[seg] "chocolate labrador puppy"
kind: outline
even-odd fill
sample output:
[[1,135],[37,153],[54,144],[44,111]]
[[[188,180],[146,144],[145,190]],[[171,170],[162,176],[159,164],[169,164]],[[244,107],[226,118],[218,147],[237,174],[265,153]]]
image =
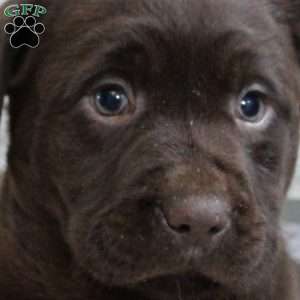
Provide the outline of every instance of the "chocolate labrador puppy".
[[[9,44],[9,36],[3,32],[1,39],[1,93],[10,95],[10,145],[7,170],[2,187],[0,224],[0,299],[27,300],[133,300],[300,300],[299,279],[295,264],[286,253],[279,226],[280,213],[293,173],[297,152],[300,112],[300,1],[284,0],[86,0],[39,0],[30,3],[46,6],[48,13],[37,20],[45,25],[46,31],[40,38],[40,46],[34,49],[24,46],[14,50]],[[13,20],[8,17],[2,17],[1,26]]]

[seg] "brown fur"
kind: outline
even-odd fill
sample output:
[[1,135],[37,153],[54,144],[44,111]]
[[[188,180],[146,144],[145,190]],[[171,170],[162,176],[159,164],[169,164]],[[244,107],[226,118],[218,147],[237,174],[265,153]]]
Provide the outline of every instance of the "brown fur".
[[[122,300],[128,299],[169,300],[174,299],[195,300],[300,300],[299,274],[294,263],[286,253],[279,226],[280,211],[293,174],[298,144],[300,94],[299,41],[300,1],[244,0],[89,0],[37,1],[48,8],[48,14],[42,19],[47,29],[37,50],[10,49],[7,35],[1,36],[0,67],[0,93],[10,95],[10,132],[11,144],[8,157],[8,168],[2,188],[0,207],[0,299],[31,300],[85,300],[89,299]],[[154,205],[159,200],[164,207],[188,199],[187,206],[215,194],[230,210],[231,228],[217,248],[211,249],[193,237],[177,236],[168,227]],[[135,89],[139,108],[134,115],[110,125],[103,122],[85,98],[105,75],[121,77]],[[245,86],[257,80],[268,84],[272,92],[269,100],[275,113],[267,127],[259,130],[248,130],[237,125],[228,109],[230,101],[239,97]],[[2,17],[1,29],[9,19]]]

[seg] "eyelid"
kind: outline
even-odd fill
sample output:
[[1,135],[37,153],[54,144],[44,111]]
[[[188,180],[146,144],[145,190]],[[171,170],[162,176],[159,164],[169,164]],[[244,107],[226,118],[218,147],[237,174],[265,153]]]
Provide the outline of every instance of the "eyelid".
[[92,93],[93,93],[100,89],[98,88],[103,88],[113,86],[119,86],[123,87],[124,90],[127,91],[133,92],[133,90],[129,84],[124,80],[118,77],[104,77],[104,78],[97,82],[93,84],[92,88],[91,89]]
[[266,86],[259,83],[252,83],[254,84],[249,85],[245,88],[244,88],[240,94],[240,97],[242,97],[246,95],[247,93],[252,92],[257,92],[262,94],[260,95],[265,95],[266,99],[270,93],[269,87]]
[[259,130],[263,130],[267,128],[270,124],[274,117],[275,113],[273,109],[269,106],[268,106],[264,109],[266,110],[265,115],[259,122],[244,122],[243,120],[239,119],[237,121],[240,125],[240,127],[242,127],[246,128],[250,130],[252,129]]

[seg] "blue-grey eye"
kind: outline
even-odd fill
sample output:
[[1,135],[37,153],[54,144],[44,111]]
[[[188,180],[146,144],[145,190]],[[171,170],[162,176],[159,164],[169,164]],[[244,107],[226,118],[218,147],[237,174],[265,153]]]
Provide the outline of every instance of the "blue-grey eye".
[[97,90],[94,94],[94,98],[96,106],[98,110],[102,115],[109,116],[114,116],[122,114],[129,104],[129,97],[126,91],[122,86],[118,85],[107,85]]
[[263,118],[265,110],[264,103],[263,98],[264,100],[264,95],[263,93],[259,91],[253,90],[254,91],[249,91],[246,93],[244,95],[240,100],[239,105],[239,111],[242,119],[249,122],[258,122]]

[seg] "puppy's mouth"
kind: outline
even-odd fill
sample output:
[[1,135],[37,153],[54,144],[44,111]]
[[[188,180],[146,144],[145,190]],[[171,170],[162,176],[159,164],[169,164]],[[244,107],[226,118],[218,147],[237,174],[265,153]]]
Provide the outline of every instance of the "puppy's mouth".
[[[126,201],[108,213],[98,218],[89,231],[86,242],[78,241],[78,245],[86,247],[78,255],[82,267],[92,275],[98,281],[105,285],[125,288],[130,287],[138,288],[142,290],[165,281],[169,289],[166,294],[170,293],[174,287],[174,281],[179,280],[180,286],[186,287],[184,278],[193,278],[192,282],[199,282],[203,290],[208,290],[223,286],[232,286],[232,282],[237,282],[240,278],[235,278],[234,274],[242,274],[250,266],[254,264],[253,260],[261,260],[263,255],[262,250],[262,242],[257,238],[256,245],[251,243],[251,230],[250,221],[243,233],[244,237],[239,237],[232,223],[234,229],[219,239],[217,229],[210,234],[215,234],[217,242],[211,242],[209,246],[197,237],[197,233],[192,233],[183,226],[174,229],[163,209],[158,205],[159,201],[151,197],[138,202],[144,207],[137,207],[135,201]],[[173,284],[168,284],[169,279]],[[158,290],[164,290],[164,286]]]
[[218,291],[225,288],[219,283],[201,274],[186,273],[186,274],[176,276],[164,276],[158,277],[152,280],[146,281],[135,286],[129,288],[137,291],[143,295],[146,295],[152,299],[164,299],[168,300],[175,299],[185,299],[186,297],[190,298],[191,292],[196,295],[196,294],[207,295],[217,294]]

